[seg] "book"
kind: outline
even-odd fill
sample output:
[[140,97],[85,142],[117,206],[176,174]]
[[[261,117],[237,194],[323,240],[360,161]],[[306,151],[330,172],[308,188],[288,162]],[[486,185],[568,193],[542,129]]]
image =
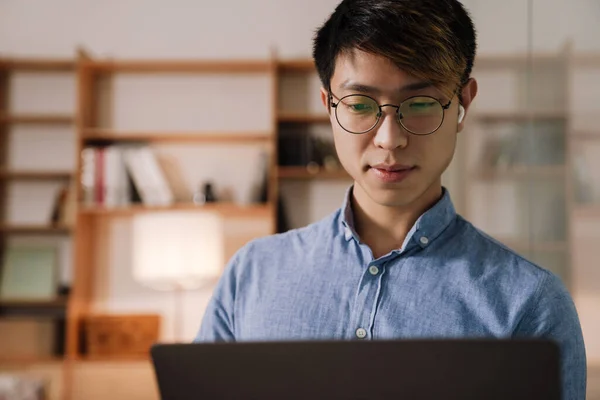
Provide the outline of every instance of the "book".
[[9,245],[5,251],[0,286],[0,299],[7,301],[39,301],[52,300],[56,298],[59,281],[57,266],[57,247],[50,246]]

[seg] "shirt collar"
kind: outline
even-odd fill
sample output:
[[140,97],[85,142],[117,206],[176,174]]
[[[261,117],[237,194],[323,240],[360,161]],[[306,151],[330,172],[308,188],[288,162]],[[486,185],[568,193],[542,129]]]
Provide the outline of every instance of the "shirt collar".
[[[419,217],[412,228],[409,232],[402,247],[403,250],[411,240],[423,248],[428,246],[445,230],[456,217],[456,212],[448,190],[444,187],[442,187],[443,194],[440,200],[432,207]],[[354,238],[359,243],[359,237],[355,229],[351,198],[354,185],[352,185],[347,189],[341,211],[341,221],[344,231],[344,236],[347,241]]]

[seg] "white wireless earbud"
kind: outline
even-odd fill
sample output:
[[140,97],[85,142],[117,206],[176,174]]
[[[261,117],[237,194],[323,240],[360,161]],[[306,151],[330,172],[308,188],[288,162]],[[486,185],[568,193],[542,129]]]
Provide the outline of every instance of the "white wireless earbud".
[[462,122],[465,115],[465,110],[463,106],[461,105],[459,105],[459,110],[458,123],[460,124]]

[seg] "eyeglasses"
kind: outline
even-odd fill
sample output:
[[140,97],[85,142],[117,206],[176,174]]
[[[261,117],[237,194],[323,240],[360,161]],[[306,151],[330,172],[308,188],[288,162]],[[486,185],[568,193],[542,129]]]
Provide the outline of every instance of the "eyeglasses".
[[[354,94],[348,95],[339,99],[330,92],[331,105],[335,110],[335,114],[338,124],[346,131],[353,134],[364,134],[375,128],[383,115],[383,107],[392,107],[396,109],[396,120],[409,133],[417,135],[429,135],[437,131],[443,123],[446,110],[450,107],[452,100],[443,106],[436,98],[428,96],[413,96],[403,101],[400,105],[386,104],[381,105],[374,99],[366,95]],[[334,104],[332,100],[334,98],[339,101]]]

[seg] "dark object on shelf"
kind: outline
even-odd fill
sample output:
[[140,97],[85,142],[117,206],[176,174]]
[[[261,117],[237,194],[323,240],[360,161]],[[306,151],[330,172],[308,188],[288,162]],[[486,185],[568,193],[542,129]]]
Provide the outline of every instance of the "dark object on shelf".
[[278,202],[277,207],[277,226],[276,228],[278,233],[283,233],[289,230],[289,224],[286,211],[285,202],[283,198],[279,194],[277,202]]
[[65,352],[66,332],[66,318],[58,318],[54,323],[54,333],[53,354],[56,356],[64,356]]
[[213,187],[211,183],[205,183],[204,188],[205,201],[208,203],[217,201],[217,199],[214,193]]
[[67,186],[62,188],[57,196],[53,206],[52,214],[51,219],[52,226],[57,226],[61,221],[61,211],[64,207],[65,202],[66,203],[69,192],[69,187]]
[[278,146],[278,165],[283,166],[306,166],[311,164],[315,164],[319,166],[325,166],[327,160],[330,165],[332,157],[337,160],[337,156],[333,142],[324,138],[314,137],[306,132],[286,132],[279,135]]
[[217,201],[217,198],[214,192],[213,184],[210,182],[205,182],[200,190],[194,193],[193,198],[193,202],[200,205],[207,203],[213,203]]
[[61,284],[58,289],[58,295],[65,298],[69,296],[71,291],[71,287],[68,285]]
[[126,168],[126,172],[128,185],[129,187],[130,199],[129,199],[132,204],[141,204],[142,202],[141,196],[134,182],[130,172],[128,168]]

